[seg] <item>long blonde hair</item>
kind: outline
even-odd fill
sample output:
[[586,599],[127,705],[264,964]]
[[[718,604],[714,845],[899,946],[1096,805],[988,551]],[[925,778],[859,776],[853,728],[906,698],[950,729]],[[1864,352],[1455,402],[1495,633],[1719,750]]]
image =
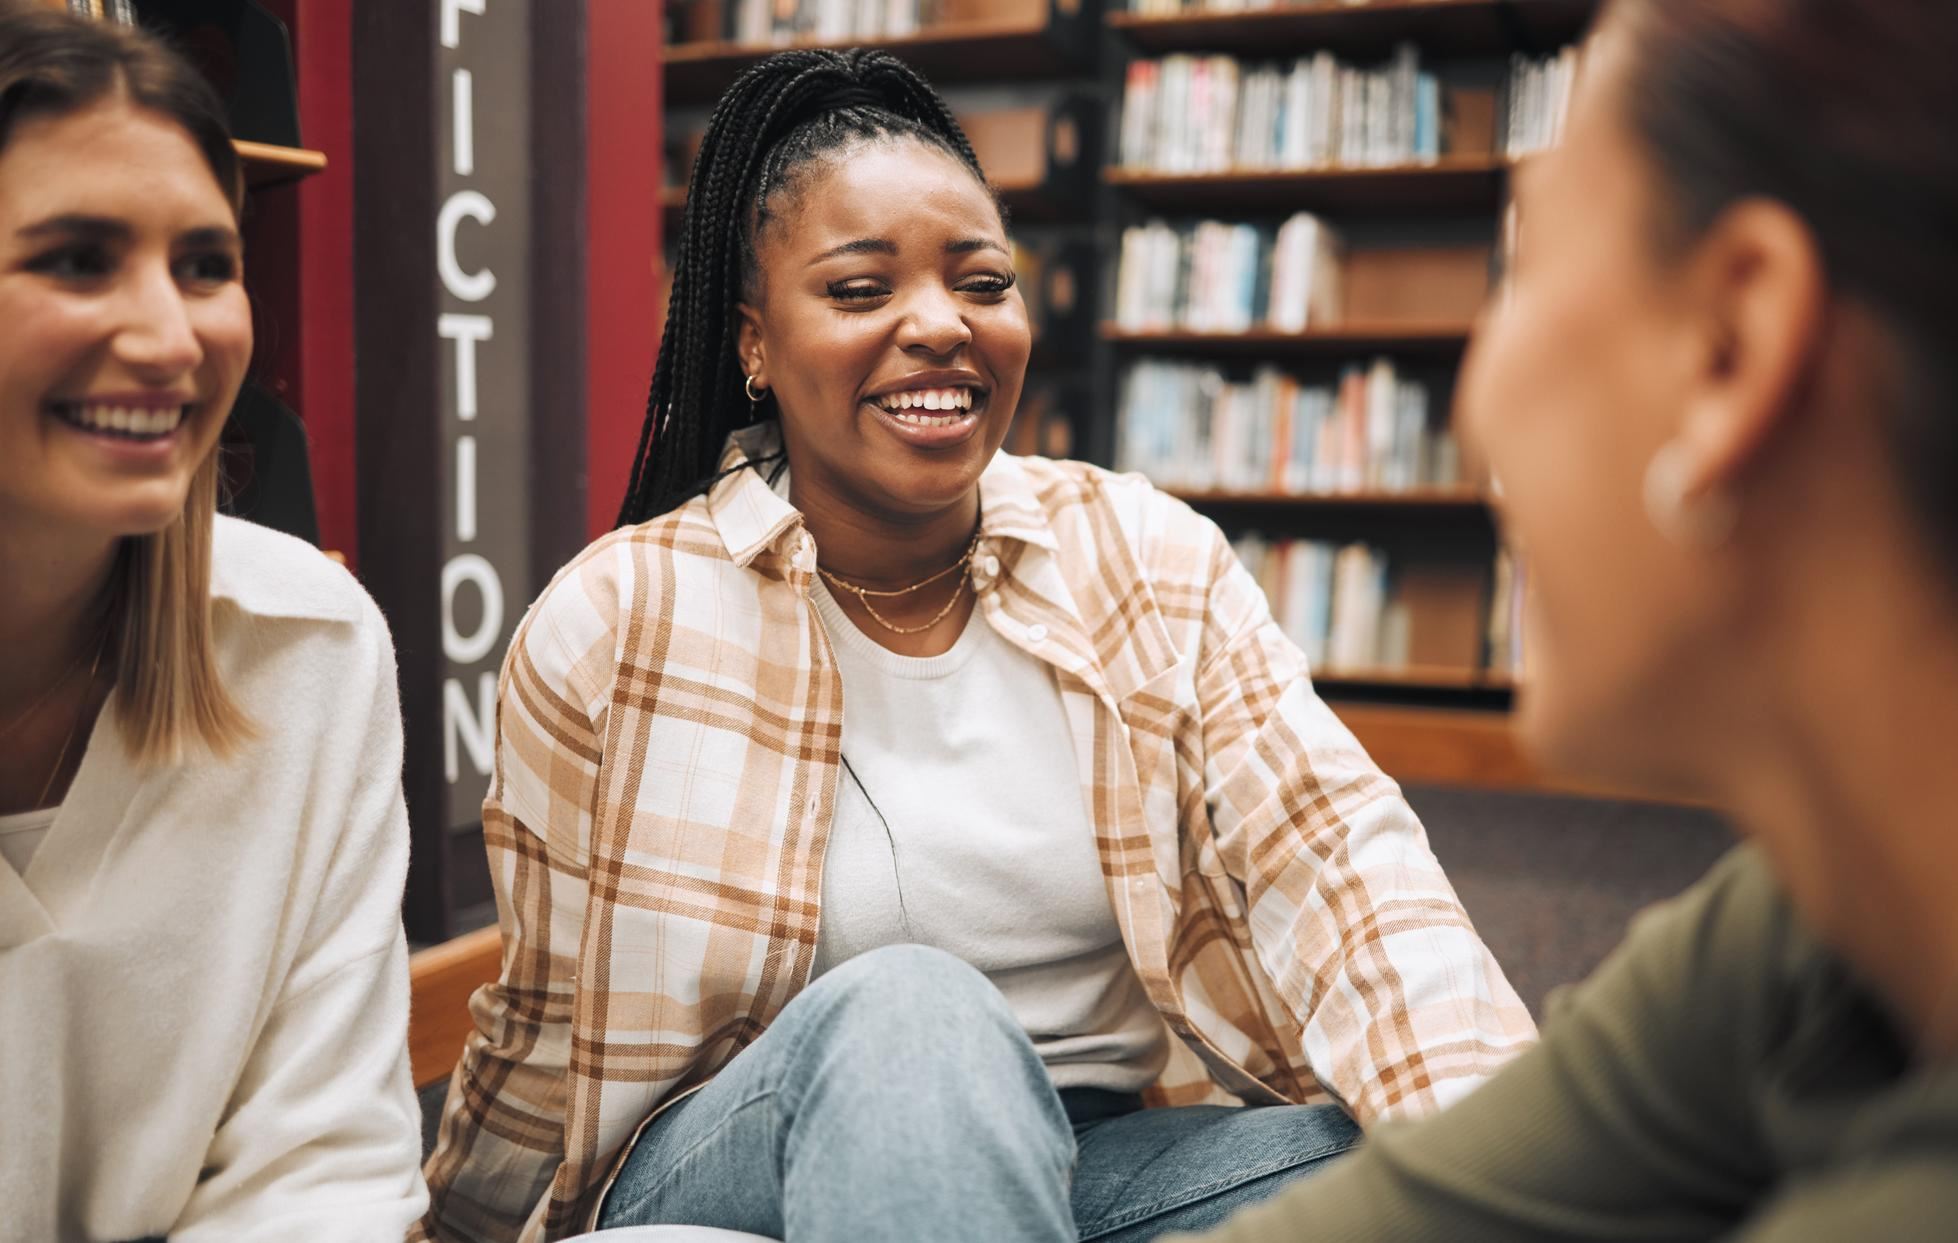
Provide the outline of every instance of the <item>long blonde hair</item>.
[[194,738],[221,756],[253,734],[252,723],[223,685],[214,648],[210,587],[219,461],[215,450],[194,472],[182,514],[161,532],[122,539],[110,587],[110,638],[117,653],[116,720],[128,748],[141,761],[169,763],[181,759],[186,740]]
[[[219,466],[217,447],[195,471],[180,515],[161,532],[122,539],[109,585],[105,656],[115,656],[117,725],[129,749],[142,763],[175,763],[193,740],[222,755],[253,734],[253,724],[222,684],[213,638],[210,586]],[[132,104],[179,124],[196,144],[237,215],[242,201],[242,169],[231,142],[221,101],[193,68],[165,45],[137,30],[33,8],[13,7],[0,0],[0,147],[16,121],[27,115],[64,115],[121,92]]]

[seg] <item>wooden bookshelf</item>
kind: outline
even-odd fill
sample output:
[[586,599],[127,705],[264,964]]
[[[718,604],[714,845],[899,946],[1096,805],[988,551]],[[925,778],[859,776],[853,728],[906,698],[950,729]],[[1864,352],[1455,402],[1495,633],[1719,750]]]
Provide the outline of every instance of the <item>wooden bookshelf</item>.
[[1168,489],[1170,494],[1202,509],[1361,510],[1383,509],[1402,510],[1441,510],[1480,513],[1488,509],[1486,494],[1472,487],[1425,487],[1408,489],[1341,492],[1244,491]]
[[1446,156],[1433,163],[1384,167],[1345,167],[1296,170],[1253,170],[1195,174],[1170,174],[1115,168],[1104,170],[1104,182],[1132,196],[1137,201],[1166,212],[1245,212],[1306,210],[1320,212],[1494,212],[1501,203],[1508,167],[1506,161],[1490,156]]
[[1102,339],[1123,351],[1265,359],[1286,359],[1383,354],[1447,359],[1459,356],[1467,346],[1470,327],[1464,323],[1428,324],[1349,323],[1294,333],[1263,329],[1231,333],[1176,331],[1129,331],[1109,322],[1101,327]]
[[328,161],[324,152],[306,149],[280,146],[234,139],[234,147],[244,163],[248,188],[259,189],[302,178],[324,170]]
[[1514,733],[1513,715],[1506,710],[1369,704],[1332,700],[1330,706],[1379,766],[1398,781],[1482,789],[1563,794],[1627,801],[1693,805],[1674,796],[1629,787],[1609,787],[1546,773],[1527,756]]
[[1514,680],[1507,675],[1482,669],[1416,665],[1400,667],[1357,668],[1329,668],[1313,672],[1313,682],[1323,690],[1331,691],[1335,688],[1461,692],[1469,691],[1510,693],[1515,690]]
[[1060,33],[1052,22],[1030,17],[972,20],[930,28],[902,37],[826,42],[805,41],[779,45],[752,45],[717,41],[674,44],[666,49],[665,89],[669,107],[709,104],[745,69],[767,56],[791,48],[875,48],[896,54],[937,86],[978,81],[1061,74],[1080,65],[1084,51]]
[[1351,56],[1384,53],[1400,40],[1415,40],[1432,52],[1449,56],[1501,55],[1517,49],[1542,51],[1577,38],[1594,16],[1600,0],[1373,0],[1359,5],[1323,0],[1314,4],[1284,4],[1268,9],[1232,12],[1186,12],[1161,17],[1111,11],[1105,22],[1138,49],[1147,53],[1222,52],[1262,58],[1324,49]]

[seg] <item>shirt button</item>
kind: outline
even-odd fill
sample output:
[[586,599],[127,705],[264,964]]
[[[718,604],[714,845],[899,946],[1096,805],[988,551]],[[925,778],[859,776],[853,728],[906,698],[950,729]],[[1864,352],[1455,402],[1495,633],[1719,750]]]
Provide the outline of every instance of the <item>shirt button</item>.
[[1048,635],[1048,629],[1044,624],[1036,623],[1029,627],[1027,631],[1027,639],[1034,643],[1042,643]]
[[988,555],[981,561],[981,568],[984,574],[989,577],[996,577],[1000,572],[1000,561],[995,555]]

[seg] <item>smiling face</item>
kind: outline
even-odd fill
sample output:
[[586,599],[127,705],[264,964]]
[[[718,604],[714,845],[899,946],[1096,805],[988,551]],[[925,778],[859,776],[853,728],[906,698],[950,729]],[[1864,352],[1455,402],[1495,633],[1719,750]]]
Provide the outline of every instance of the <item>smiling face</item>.
[[155,533],[179,517],[194,473],[210,456],[250,359],[252,333],[234,213],[208,163],[181,126],[113,97],[64,115],[28,115],[15,123],[0,150],[0,323],[8,326],[0,338],[0,519],[110,537]]
[[959,161],[915,139],[902,138],[847,147],[798,182],[755,241],[760,270],[752,302],[741,308],[740,350],[744,371],[775,397],[798,494],[842,505],[864,515],[902,520],[941,512],[971,498],[980,475],[1004,440],[1019,398],[1032,340],[1024,305],[1016,287],[1003,223],[987,190]]

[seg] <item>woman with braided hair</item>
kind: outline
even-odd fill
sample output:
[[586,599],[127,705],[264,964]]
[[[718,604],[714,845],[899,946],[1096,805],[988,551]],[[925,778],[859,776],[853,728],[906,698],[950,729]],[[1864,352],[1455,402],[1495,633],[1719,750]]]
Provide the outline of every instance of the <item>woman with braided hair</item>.
[[1531,1022],[1464,915],[1407,805],[1313,692],[1304,662],[1215,527],[1137,478],[1000,453],[1031,349],[1003,216],[961,131],[927,84],[887,54],[795,51],[745,73],[716,107],[694,171],[668,315],[622,523],[564,570],[524,620],[503,673],[496,765],[484,819],[505,942],[502,978],[482,991],[429,1174],[432,1237],[555,1239],[597,1226],[692,1223],[797,1240],[1135,1240],[1213,1222],[1349,1148],[1373,1119],[1426,1114],[1462,1095],[1533,1038]]

